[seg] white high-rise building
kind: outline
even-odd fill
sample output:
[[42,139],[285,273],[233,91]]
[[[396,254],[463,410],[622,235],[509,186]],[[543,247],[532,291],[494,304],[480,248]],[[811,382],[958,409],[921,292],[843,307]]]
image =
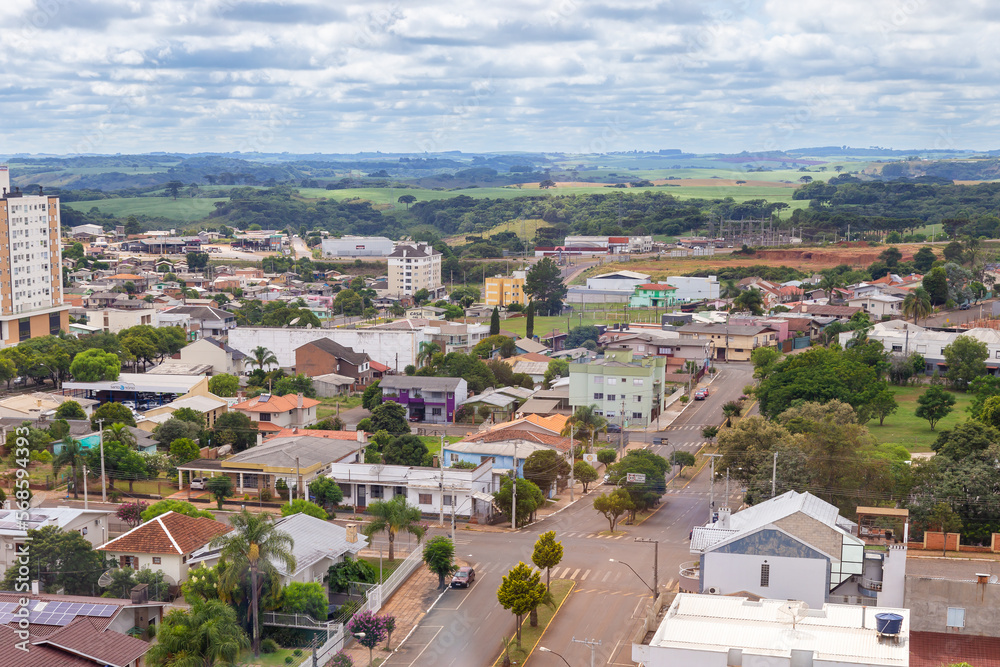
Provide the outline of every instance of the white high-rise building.
[[0,165],[0,346],[10,346],[31,338],[68,331],[68,308],[63,303],[59,197],[46,195],[42,191],[27,193],[11,187],[8,168]]
[[427,289],[433,300],[444,295],[445,289],[441,279],[442,254],[430,246],[424,243],[409,244],[401,242],[388,257],[388,294],[397,297],[410,296],[422,289]]

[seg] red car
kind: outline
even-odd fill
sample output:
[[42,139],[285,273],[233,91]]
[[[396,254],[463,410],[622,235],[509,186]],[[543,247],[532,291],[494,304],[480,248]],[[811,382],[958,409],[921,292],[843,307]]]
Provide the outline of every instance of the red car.
[[706,399],[709,395],[709,390],[706,388],[702,388],[695,391],[694,396],[694,400],[702,400]]
[[466,566],[458,569],[453,576],[451,583],[452,588],[464,587],[467,588],[475,581],[475,570],[471,567]]

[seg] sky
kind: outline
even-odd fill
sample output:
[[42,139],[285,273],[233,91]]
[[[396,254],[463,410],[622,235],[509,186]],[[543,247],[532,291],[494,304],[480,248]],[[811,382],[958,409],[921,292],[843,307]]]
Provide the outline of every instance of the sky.
[[300,0],[6,0],[0,4],[0,153],[283,152],[303,153],[505,151],[589,153],[676,148],[691,152],[749,152],[832,145],[981,150],[1000,148],[995,137],[1000,115],[1000,4],[994,0],[628,0],[508,0],[493,2],[410,0],[400,3]]

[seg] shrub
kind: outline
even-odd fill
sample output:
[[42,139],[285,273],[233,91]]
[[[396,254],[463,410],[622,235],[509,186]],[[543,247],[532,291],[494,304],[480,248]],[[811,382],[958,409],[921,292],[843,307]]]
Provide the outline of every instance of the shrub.
[[353,667],[354,664],[352,658],[348,655],[341,652],[338,652],[327,666],[330,667]]
[[293,655],[297,657],[303,656],[302,655],[303,653],[301,649],[296,648],[293,652]]
[[272,499],[272,495],[269,489],[263,489],[260,493],[260,498],[262,502],[270,502]]
[[262,653],[269,654],[277,652],[279,647],[275,639],[267,638],[262,640],[260,649]]
[[291,665],[295,659],[291,656],[286,656],[284,660],[285,664]]

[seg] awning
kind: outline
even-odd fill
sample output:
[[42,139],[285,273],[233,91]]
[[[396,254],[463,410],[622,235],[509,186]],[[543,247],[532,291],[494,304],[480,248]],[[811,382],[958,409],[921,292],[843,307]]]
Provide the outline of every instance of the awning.
[[479,492],[473,492],[472,497],[477,500],[488,503],[488,504],[492,504],[494,500],[493,496],[485,493]]

